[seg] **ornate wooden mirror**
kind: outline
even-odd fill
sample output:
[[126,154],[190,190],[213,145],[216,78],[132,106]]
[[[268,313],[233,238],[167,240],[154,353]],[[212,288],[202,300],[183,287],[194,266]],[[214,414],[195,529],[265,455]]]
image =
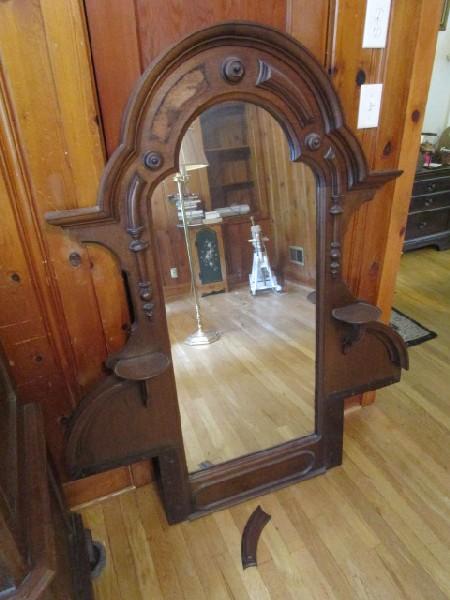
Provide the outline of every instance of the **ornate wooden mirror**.
[[[378,323],[379,310],[353,297],[341,275],[344,233],[351,215],[364,202],[371,199],[377,188],[400,172],[369,173],[360,145],[345,125],[337,95],[322,67],[302,46],[284,33],[252,23],[227,23],[200,31],[180,42],[149,67],[131,96],[123,123],[121,144],[106,165],[96,207],[47,214],[48,222],[68,228],[79,241],[102,244],[116,256],[126,277],[134,320],[126,346],[107,359],[109,373],[81,403],[70,419],[67,437],[67,463],[72,476],[78,477],[145,458],[154,459],[169,522],[175,522],[311,476],[342,463],[343,401],[348,396],[396,382],[407,365],[406,345],[390,327]],[[281,158],[286,147],[292,170],[301,169],[303,178],[315,182],[315,309],[315,332],[309,342],[315,347],[314,419],[310,430],[288,431],[285,437],[251,449],[241,456],[217,455],[210,466],[195,471],[198,456],[187,466],[180,416],[183,390],[176,391],[177,351],[170,343],[177,339],[176,306],[165,302],[153,207],[164,184],[180,170],[182,141],[190,128],[201,127],[204,151],[207,156],[211,211],[246,204],[256,223],[263,217],[257,176],[240,173],[235,181],[222,181],[233,155],[241,163],[261,150],[267,131],[282,131],[285,138],[273,151],[275,168],[264,178],[276,177],[282,168]],[[223,132],[230,133],[230,122],[245,118],[247,129],[266,122],[261,139],[252,145],[247,138],[224,146]],[[259,307],[279,302],[282,317],[294,316],[304,298],[288,290],[285,296],[266,296]],[[206,297],[204,305],[212,307],[208,318],[220,315],[228,293]],[[209,351],[220,354],[220,346],[234,347],[227,330],[221,340],[206,348],[189,348],[193,352]],[[293,352],[286,378],[302,370]],[[237,309],[242,312],[245,301],[239,290],[234,292]],[[281,194],[268,217],[275,224]],[[217,242],[217,238],[204,232],[202,244]],[[299,326],[286,343],[298,344]],[[201,191],[202,181],[198,180],[190,193]],[[245,393],[235,404],[245,407]],[[242,424],[246,419],[245,413],[236,413]],[[224,114],[222,134],[217,125]],[[251,236],[247,217],[245,235]],[[314,321],[312,303],[308,322]]]

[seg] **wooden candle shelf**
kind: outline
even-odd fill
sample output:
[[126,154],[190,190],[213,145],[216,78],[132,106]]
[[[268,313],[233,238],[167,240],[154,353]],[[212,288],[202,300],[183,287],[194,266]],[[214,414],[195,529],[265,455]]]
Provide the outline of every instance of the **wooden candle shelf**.
[[378,307],[362,301],[358,301],[358,302],[345,306],[333,309],[332,312],[332,316],[339,321],[352,325],[363,325],[369,322],[378,320],[381,315],[381,311]]
[[367,324],[378,320],[381,315],[381,310],[377,307],[363,301],[360,301],[341,307],[332,310],[332,316],[337,320],[350,326],[350,332],[344,336],[342,343],[342,353],[347,354],[353,345],[357,342],[361,340],[365,332],[365,327]]

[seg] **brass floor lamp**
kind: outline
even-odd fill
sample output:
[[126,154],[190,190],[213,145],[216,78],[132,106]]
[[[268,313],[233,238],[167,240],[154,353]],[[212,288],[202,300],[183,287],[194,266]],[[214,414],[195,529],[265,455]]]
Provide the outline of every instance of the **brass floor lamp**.
[[189,226],[184,203],[185,189],[186,184],[189,180],[188,172],[202,168],[206,168],[209,164],[204,153],[200,136],[197,140],[194,129],[191,125],[183,138],[180,151],[179,162],[180,171],[173,177],[178,189],[179,203],[190,271],[192,292],[194,298],[197,327],[196,331],[189,335],[185,340],[185,344],[192,346],[207,345],[217,341],[220,337],[220,332],[213,330],[205,330],[203,327],[199,295],[196,285],[189,230]]

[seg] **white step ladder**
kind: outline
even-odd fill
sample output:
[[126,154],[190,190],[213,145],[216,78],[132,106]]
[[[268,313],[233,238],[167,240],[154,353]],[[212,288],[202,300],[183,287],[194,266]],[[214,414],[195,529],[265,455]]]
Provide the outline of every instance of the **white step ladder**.
[[263,237],[260,225],[255,224],[253,216],[251,218],[252,224],[251,229],[252,239],[248,240],[253,244],[254,249],[253,258],[253,264],[252,271],[249,275],[249,284],[252,295],[256,295],[257,291],[271,290],[275,292],[279,292],[283,289],[277,282],[276,276],[272,272],[264,241],[265,243],[270,238]]

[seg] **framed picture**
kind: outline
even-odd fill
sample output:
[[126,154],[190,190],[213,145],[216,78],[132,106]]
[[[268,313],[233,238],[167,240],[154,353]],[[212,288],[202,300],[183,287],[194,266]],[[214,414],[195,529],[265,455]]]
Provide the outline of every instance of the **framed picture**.
[[450,0],[444,0],[443,5],[441,20],[439,29],[443,31],[445,31],[447,27],[448,18],[450,5]]

